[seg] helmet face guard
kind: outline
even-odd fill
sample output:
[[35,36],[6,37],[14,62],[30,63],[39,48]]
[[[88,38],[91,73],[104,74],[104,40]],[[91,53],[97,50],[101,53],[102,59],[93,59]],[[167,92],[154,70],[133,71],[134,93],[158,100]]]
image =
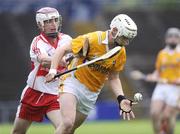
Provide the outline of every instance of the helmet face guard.
[[38,26],[41,30],[42,31],[44,32],[44,22],[47,21],[52,20],[50,19],[54,19],[56,20],[57,18],[58,23],[57,27],[58,27],[56,32],[50,33],[45,33],[46,35],[51,37],[52,35],[52,37],[57,36],[58,31],[62,30],[61,29],[62,23],[62,18],[58,11],[54,8],[49,7],[45,7],[40,9],[36,12],[36,21]]
[[116,36],[115,34],[113,37],[115,39],[116,39],[118,35],[119,37],[123,36],[127,38],[132,39],[137,35],[137,27],[134,21],[128,16],[124,14],[121,14],[117,15],[117,16],[113,18],[113,21],[112,19],[110,26],[112,32],[113,28],[116,28],[117,30]]
[[167,46],[168,47],[173,50],[175,49],[180,42],[180,29],[179,29],[175,27],[170,27],[172,28],[168,28],[167,32],[166,30],[165,39],[165,43]]

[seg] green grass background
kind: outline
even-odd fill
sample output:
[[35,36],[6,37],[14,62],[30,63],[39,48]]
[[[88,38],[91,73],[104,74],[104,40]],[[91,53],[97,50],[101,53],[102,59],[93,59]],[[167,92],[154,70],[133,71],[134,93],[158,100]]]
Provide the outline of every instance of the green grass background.
[[[149,120],[134,120],[132,121],[115,121],[91,122],[87,122],[83,124],[80,128],[78,128],[75,134],[153,134],[151,123]],[[54,129],[51,124],[42,124],[34,123],[29,129],[27,134],[52,134],[54,133]],[[0,124],[0,134],[10,134],[10,132],[12,128],[12,124]],[[180,134],[180,121],[178,121],[176,125],[175,134]]]

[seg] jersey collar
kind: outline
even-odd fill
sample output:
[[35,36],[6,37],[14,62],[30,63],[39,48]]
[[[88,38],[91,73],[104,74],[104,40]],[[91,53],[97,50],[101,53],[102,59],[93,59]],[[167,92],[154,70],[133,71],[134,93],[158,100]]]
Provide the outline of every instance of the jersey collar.
[[106,30],[106,35],[104,41],[103,39],[102,43],[108,45],[108,35],[109,29],[107,32]]
[[44,42],[51,45],[52,47],[57,48],[57,44],[60,38],[60,34],[58,32],[57,38],[57,42],[54,44],[52,44],[44,33],[42,32],[40,35],[40,36]]
[[179,54],[180,52],[180,44],[178,44],[176,48],[176,50]]
[[179,52],[180,52],[180,44],[178,44],[174,50],[171,50],[167,45],[164,49],[165,51],[170,53]]

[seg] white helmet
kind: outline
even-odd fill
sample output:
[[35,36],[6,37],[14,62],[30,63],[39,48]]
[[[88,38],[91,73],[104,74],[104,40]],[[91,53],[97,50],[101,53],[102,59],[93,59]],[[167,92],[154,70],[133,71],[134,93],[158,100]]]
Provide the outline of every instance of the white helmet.
[[175,27],[170,27],[172,28],[168,28],[168,30],[166,32],[165,37],[171,36],[175,36],[180,37],[180,29]]
[[39,26],[39,22],[41,25],[42,26],[44,26],[44,21],[49,20],[55,18],[57,18],[59,22],[58,26],[58,30],[60,30],[62,25],[62,18],[58,11],[54,8],[48,7],[44,7],[40,9],[36,12],[36,21]]
[[131,38],[134,38],[137,34],[137,27],[135,23],[128,15],[124,14],[120,14],[116,16],[115,16],[111,22],[110,27],[112,31],[113,28],[117,28],[118,32],[117,33],[113,38],[116,38],[117,36],[122,37],[120,36],[125,36],[125,37],[133,39]]

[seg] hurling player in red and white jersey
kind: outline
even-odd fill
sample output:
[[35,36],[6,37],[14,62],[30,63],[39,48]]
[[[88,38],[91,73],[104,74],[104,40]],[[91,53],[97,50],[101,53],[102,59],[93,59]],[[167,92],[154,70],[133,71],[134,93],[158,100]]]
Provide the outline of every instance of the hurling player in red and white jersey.
[[[59,32],[61,28],[62,21],[61,16],[58,11],[54,8],[49,7],[45,7],[40,9],[36,12],[36,21],[41,33],[33,39],[30,49],[30,56],[32,64],[32,70],[28,77],[27,84],[22,93],[21,97],[20,104],[17,109],[16,117],[14,122],[14,126],[11,134],[22,134],[26,133],[26,132],[33,121],[37,122],[41,122],[44,116],[46,115],[52,123],[55,128],[59,125],[60,121],[57,117],[60,113],[59,109],[58,96],[58,80],[51,83],[45,83],[45,76],[48,72],[51,62],[51,58],[55,51],[57,47],[61,45],[66,44],[71,41],[71,36],[63,34]],[[67,68],[60,66],[58,71],[63,71]],[[66,65],[65,59],[64,62],[62,61],[61,66],[63,64]]]

